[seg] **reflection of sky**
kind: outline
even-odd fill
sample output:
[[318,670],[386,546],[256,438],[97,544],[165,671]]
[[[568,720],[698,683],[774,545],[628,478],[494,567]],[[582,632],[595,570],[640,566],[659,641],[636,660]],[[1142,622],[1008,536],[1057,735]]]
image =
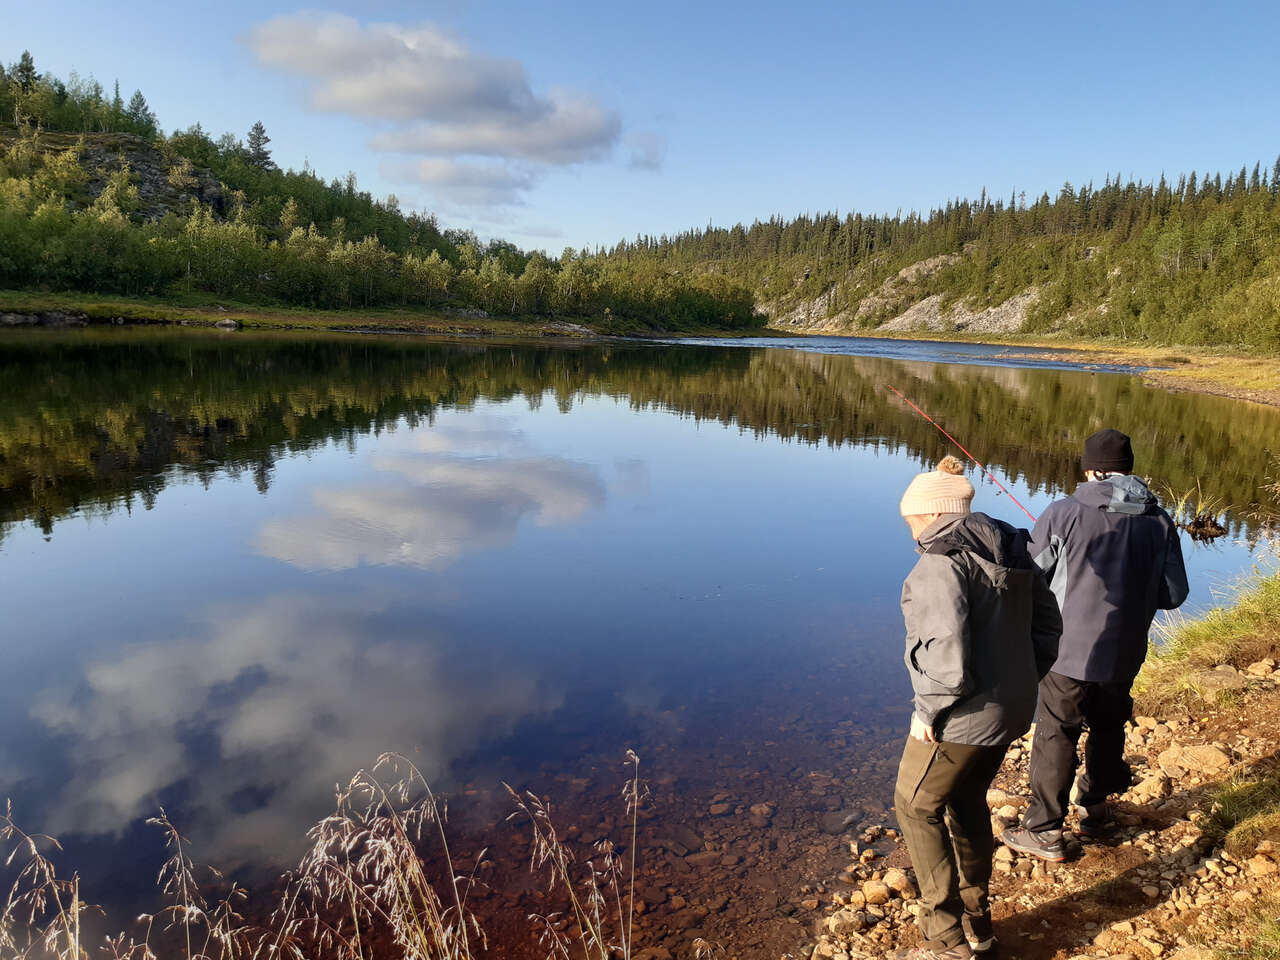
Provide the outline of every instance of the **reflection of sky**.
[[255,541],[259,552],[309,570],[343,570],[365,563],[406,565],[428,569],[445,565],[464,552],[505,546],[514,538],[520,522],[527,517],[540,527],[569,522],[604,502],[604,487],[595,467],[561,458],[521,455],[497,456],[498,451],[520,451],[523,434],[496,421],[489,425],[443,426],[417,437],[421,450],[372,458],[371,484],[344,488],[317,488],[313,495],[315,511],[300,516],[284,515],[269,521]]
[[[866,710],[905,700],[897,593],[914,557],[896,502],[917,465],[880,449],[805,445],[588,397],[564,416],[553,404],[481,403],[473,411],[443,411],[432,426],[399,429],[281,461],[265,497],[246,479],[170,485],[152,511],[64,525],[51,543],[27,525],[16,529],[0,551],[9,615],[4,646],[12,682],[0,707],[0,793],[15,793],[54,832],[117,833],[164,801],[190,824],[206,856],[226,863],[252,848],[284,852],[327,805],[332,785],[386,749],[406,751],[447,784],[451,764],[491,748],[533,763],[552,746],[528,735],[528,725],[570,714],[586,717],[573,733],[611,753],[628,744],[632,721],[681,706],[742,704],[740,736],[776,736],[750,727],[749,705],[788,683],[821,699],[833,684],[859,684]],[[1242,550],[1191,551],[1196,598],[1249,562]],[[1019,513],[981,481],[976,507],[1018,523]],[[1034,513],[1049,500],[1014,489]]]
[[90,661],[68,684],[41,691],[31,706],[33,717],[66,745],[69,770],[46,827],[56,834],[114,832],[153,812],[157,799],[178,784],[193,799],[187,810],[198,811],[206,842],[225,859],[256,850],[274,851],[283,838],[290,845],[337,780],[389,748],[413,755],[425,771],[439,772],[456,756],[528,714],[555,707],[559,694],[541,687],[537,676],[512,662],[457,644],[412,611],[362,598],[358,601],[315,594],[274,594],[247,605],[214,605],[173,639],[128,646],[116,655]]

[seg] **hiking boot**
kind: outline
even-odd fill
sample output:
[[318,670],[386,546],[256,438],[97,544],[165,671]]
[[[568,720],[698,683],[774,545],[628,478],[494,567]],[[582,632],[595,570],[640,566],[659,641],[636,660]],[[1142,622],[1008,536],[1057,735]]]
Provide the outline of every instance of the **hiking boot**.
[[1060,831],[1046,831],[1038,833],[1020,827],[1006,829],[1000,837],[1005,846],[1017,852],[1055,863],[1064,862],[1067,858],[1067,850]]
[[981,941],[969,940],[967,941],[973,956],[985,960],[995,960],[999,955],[998,940],[993,936]]
[[943,950],[937,950],[921,946],[896,951],[889,956],[894,960],[970,960],[976,955],[968,943],[964,942],[956,946]]
[[979,956],[987,960],[993,960],[997,956],[998,944],[993,932],[991,920],[989,915],[976,918],[966,914],[962,919],[962,923],[968,944],[975,955]]
[[1098,839],[1107,834],[1115,825],[1114,813],[1109,804],[1103,803],[1092,806],[1078,808],[1080,813],[1079,825],[1077,831],[1081,836],[1091,839]]

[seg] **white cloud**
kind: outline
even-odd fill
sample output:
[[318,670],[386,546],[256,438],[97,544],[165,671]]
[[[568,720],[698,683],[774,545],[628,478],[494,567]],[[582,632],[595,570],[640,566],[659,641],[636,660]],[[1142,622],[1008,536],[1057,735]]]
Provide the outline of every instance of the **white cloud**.
[[[442,159],[387,167],[455,202],[478,206],[508,206],[534,186],[538,177],[524,164],[545,167],[601,161],[611,154],[621,136],[621,118],[589,96],[564,90],[535,94],[524,67],[516,60],[480,55],[434,25],[367,24],[340,14],[298,13],[274,17],[249,30],[246,41],[262,64],[308,80],[312,107],[383,124],[371,142],[373,150]],[[633,150],[633,160],[652,161],[653,151]]]
[[507,206],[520,205],[523,201],[523,195],[536,184],[538,178],[534,171],[503,163],[468,163],[445,157],[429,157],[416,160],[401,160],[384,163],[381,167],[383,175],[399,182],[413,182],[446,194],[454,203],[481,206]]
[[451,155],[472,155],[513,158],[559,165],[602,159],[614,145],[621,128],[619,117],[586,98],[560,95],[552,99],[529,116],[478,118],[436,123],[382,133],[372,140],[373,149],[395,152]]

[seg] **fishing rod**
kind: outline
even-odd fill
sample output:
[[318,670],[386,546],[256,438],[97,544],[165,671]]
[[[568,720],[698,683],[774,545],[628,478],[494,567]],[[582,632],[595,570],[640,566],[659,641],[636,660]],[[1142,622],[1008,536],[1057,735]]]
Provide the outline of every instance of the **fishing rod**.
[[986,475],[1034,524],[1037,519],[1008,489],[991,471],[935,420],[906,396],[892,384],[888,384],[889,389],[937,429],[971,461],[981,469]]

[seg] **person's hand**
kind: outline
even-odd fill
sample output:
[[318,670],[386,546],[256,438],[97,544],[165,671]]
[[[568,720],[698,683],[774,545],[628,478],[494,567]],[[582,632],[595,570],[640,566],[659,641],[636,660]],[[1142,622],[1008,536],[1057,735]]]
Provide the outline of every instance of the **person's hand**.
[[924,722],[918,715],[913,713],[911,721],[910,732],[910,736],[923,742],[936,742],[936,738],[932,727]]

